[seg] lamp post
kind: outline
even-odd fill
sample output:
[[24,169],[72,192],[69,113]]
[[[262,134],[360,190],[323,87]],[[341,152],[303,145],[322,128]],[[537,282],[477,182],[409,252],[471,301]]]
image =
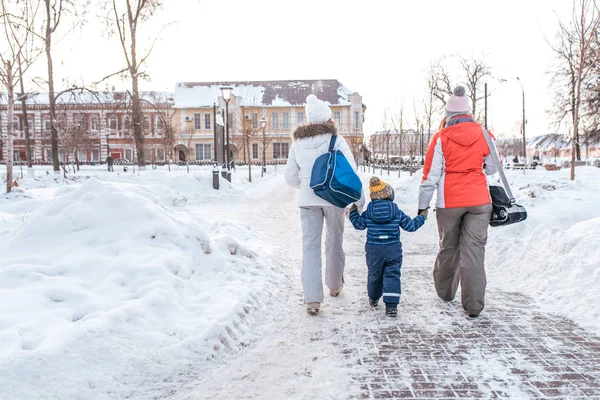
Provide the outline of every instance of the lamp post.
[[228,104],[231,98],[231,94],[233,90],[232,86],[226,85],[220,88],[222,93],[222,97],[226,105],[226,151],[227,175],[227,180],[231,182],[230,161],[230,154],[229,131],[229,121]]
[[526,123],[525,110],[525,99],[524,90],[522,82],[518,76],[517,79],[519,82],[521,86],[522,92],[522,127],[523,145],[524,163],[526,163],[527,156],[526,155],[526,131],[525,127]]
[[267,123],[266,119],[262,118],[259,122],[260,125],[263,133],[263,153],[262,162],[261,177],[264,177],[264,173],[266,172],[266,142],[266,129]]

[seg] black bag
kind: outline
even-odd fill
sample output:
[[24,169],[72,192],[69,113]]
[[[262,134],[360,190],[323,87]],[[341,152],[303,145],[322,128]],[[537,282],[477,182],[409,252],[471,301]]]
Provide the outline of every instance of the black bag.
[[527,217],[527,213],[524,207],[515,203],[514,199],[511,200],[502,186],[490,185],[489,187],[493,210],[490,222],[490,226],[494,227],[516,223],[525,220]]
[[512,193],[504,172],[496,149],[487,131],[483,128],[482,130],[488,144],[492,158],[498,167],[499,171],[504,187],[495,185],[490,185],[489,187],[493,210],[490,222],[490,226],[494,227],[512,224],[525,220],[527,217],[527,210],[522,206],[517,204]]

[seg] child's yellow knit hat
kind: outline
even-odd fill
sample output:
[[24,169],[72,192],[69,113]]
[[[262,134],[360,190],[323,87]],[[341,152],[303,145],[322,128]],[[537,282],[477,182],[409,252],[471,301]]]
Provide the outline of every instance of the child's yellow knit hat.
[[370,180],[369,185],[370,183],[370,198],[373,200],[378,200],[387,199],[391,197],[393,192],[393,188],[385,182],[381,181],[378,177],[374,176]]

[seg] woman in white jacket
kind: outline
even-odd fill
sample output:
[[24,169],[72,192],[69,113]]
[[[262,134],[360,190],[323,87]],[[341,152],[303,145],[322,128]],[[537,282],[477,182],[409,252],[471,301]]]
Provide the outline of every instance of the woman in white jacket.
[[[285,174],[287,184],[300,187],[299,201],[303,246],[302,280],[304,293],[304,301],[310,314],[316,314],[323,300],[321,248],[323,226],[325,221],[326,231],[326,281],[331,296],[337,296],[341,291],[344,283],[343,276],[345,265],[345,255],[343,249],[343,235],[346,210],[335,206],[315,195],[309,184],[314,161],[321,155],[327,153],[332,135],[337,135],[337,129],[331,118],[331,111],[328,105],[311,94],[306,98],[306,118],[308,123],[297,128],[293,135],[294,141],[290,149]],[[337,136],[335,150],[341,150],[356,172],[356,164],[349,146],[342,136]],[[357,204],[361,209],[364,204],[364,195]]]

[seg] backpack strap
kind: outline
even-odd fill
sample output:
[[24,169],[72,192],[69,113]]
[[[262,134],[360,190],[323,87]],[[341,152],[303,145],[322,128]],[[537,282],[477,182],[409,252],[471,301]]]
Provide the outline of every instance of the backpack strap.
[[333,134],[331,139],[330,142],[329,148],[329,152],[332,153],[334,150],[336,139],[337,134]]
[[511,203],[515,203],[515,199],[513,195],[506,177],[504,172],[503,167],[499,158],[497,150],[488,132],[482,127],[482,132],[485,138],[489,148],[492,159],[498,168],[499,173],[505,189],[507,193]]

